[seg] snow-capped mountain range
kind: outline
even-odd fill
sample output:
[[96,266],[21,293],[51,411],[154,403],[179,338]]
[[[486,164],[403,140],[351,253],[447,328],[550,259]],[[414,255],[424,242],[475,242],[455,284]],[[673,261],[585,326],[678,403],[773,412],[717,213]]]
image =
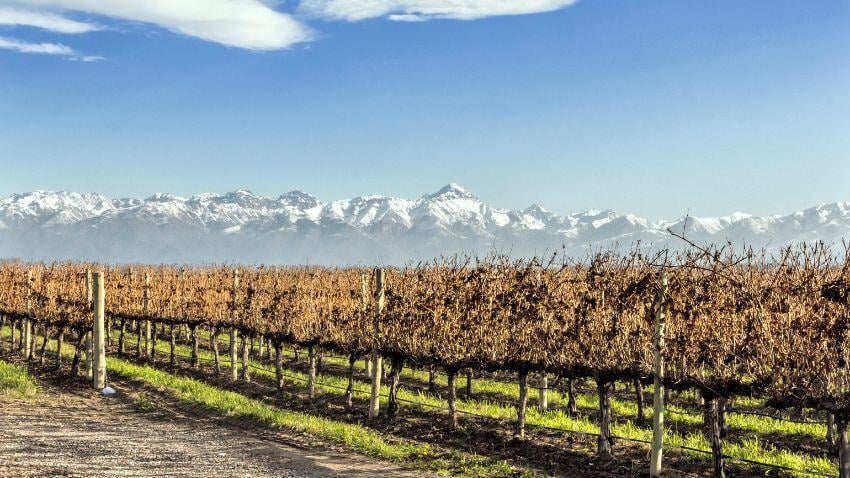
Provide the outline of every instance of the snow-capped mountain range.
[[203,194],[187,198],[160,193],[144,199],[110,199],[98,194],[37,191],[15,194],[0,200],[0,256],[27,259],[88,259],[115,262],[193,263],[226,262],[280,264],[400,264],[461,252],[487,253],[495,249],[523,257],[563,248],[570,254],[584,256],[590,248],[611,246],[630,247],[639,241],[644,245],[681,247],[685,245],[666,230],[683,231],[691,241],[743,244],[776,249],[790,242],[821,240],[834,243],[850,237],[850,202],[823,204],[791,214],[760,217],[740,213],[718,218],[683,218],[655,223],[633,215],[619,215],[610,210],[593,210],[561,216],[536,205],[518,211],[492,208],[460,186],[452,183],[435,192],[412,200],[377,195],[325,202],[303,191],[292,191],[275,198],[258,196],[244,189],[224,194]]

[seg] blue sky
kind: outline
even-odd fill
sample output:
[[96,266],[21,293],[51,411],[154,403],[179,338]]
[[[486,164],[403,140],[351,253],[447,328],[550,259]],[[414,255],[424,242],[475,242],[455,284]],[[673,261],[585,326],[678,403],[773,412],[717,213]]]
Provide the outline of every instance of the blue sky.
[[224,10],[214,29],[196,30],[191,6],[200,0],[180,0],[190,18],[169,16],[171,12],[119,11],[114,0],[0,0],[0,196],[33,189],[96,191],[109,195],[143,197],[159,190],[184,195],[244,188],[273,196],[297,187],[327,200],[375,193],[414,197],[455,181],[495,206],[518,208],[537,202],[560,214],[596,207],[661,219],[690,214],[721,215],[740,210],[758,214],[785,213],[819,203],[850,199],[850,1],[582,1],[534,0],[540,13],[511,15],[491,9],[495,1],[467,0],[476,15],[441,7],[441,0],[386,0],[384,10],[368,11],[366,0],[306,0],[267,6],[255,0],[236,1],[259,11],[255,16]]

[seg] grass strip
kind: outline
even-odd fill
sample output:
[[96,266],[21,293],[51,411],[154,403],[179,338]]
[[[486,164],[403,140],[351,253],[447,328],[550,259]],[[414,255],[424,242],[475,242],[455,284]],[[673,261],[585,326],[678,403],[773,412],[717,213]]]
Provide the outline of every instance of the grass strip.
[[27,369],[15,364],[0,360],[0,393],[3,397],[21,399],[33,399],[39,395],[40,390],[34,379]]
[[374,457],[395,462],[406,468],[462,476],[481,476],[504,477],[515,476],[516,471],[507,463],[490,460],[480,456],[454,451],[443,451],[426,444],[387,440],[377,432],[359,425],[341,422],[300,412],[281,409],[232,391],[222,389],[191,378],[174,375],[146,365],[137,365],[119,358],[109,357],[108,372],[130,379],[138,380],[167,392],[183,402],[202,406],[227,416],[250,419],[268,426],[279,427],[315,436]]
[[[745,438],[738,442],[728,441],[724,442],[724,453],[729,456],[780,466],[831,474],[837,474],[837,464],[828,458],[793,452],[775,447],[760,440],[758,434],[775,432],[778,425],[790,428],[817,427],[821,425],[804,425],[788,422],[780,422],[769,418],[729,414],[728,418],[736,425],[751,429]],[[534,406],[529,406],[526,417],[528,425],[593,433],[599,433],[598,425],[590,416],[572,416],[559,409],[540,413]],[[702,425],[702,416],[678,410],[684,413],[665,416],[671,425],[665,431],[665,444],[707,450],[711,449],[707,439],[700,433],[679,434],[674,427],[676,423]],[[506,421],[516,420],[516,408],[508,404],[480,399],[462,398],[457,401],[458,411]],[[433,409],[448,409],[447,401],[433,395],[401,387],[398,391],[398,398],[403,401],[414,402]],[[626,418],[613,424],[612,433],[620,437],[649,441],[653,432]],[[342,396],[347,385],[347,378],[327,374],[319,377],[316,389],[329,395]],[[478,392],[500,393],[511,396],[518,395],[518,386],[504,382],[486,379],[476,379],[475,385]],[[634,403],[612,399],[612,410],[620,417],[635,416],[637,407]],[[252,373],[272,379],[276,376],[273,368],[252,358]],[[598,398],[591,394],[577,394],[577,403],[580,408],[592,409],[596,407]],[[286,369],[286,374],[305,384],[307,375],[294,369]],[[170,346],[166,341],[157,341],[157,353],[166,357]],[[174,352],[187,357],[191,351],[190,346],[178,343]],[[686,454],[702,461],[709,461],[707,455],[683,449],[680,453]],[[204,348],[199,348],[199,358],[203,361],[212,361],[213,353]],[[360,380],[355,380],[355,389],[368,390],[370,383]],[[229,356],[223,353],[219,358],[223,369],[230,366]],[[550,402],[566,399],[556,392],[550,391]],[[423,375],[427,378],[427,371],[408,370],[412,376]],[[382,384],[381,395],[388,395],[388,386]],[[381,397],[381,407],[386,406],[386,397]],[[438,375],[438,381],[445,378]]]

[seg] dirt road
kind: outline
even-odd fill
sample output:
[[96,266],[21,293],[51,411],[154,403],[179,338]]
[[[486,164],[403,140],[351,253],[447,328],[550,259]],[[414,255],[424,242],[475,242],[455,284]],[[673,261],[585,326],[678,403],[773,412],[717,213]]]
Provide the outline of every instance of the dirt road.
[[394,466],[318,443],[313,438],[284,432],[245,428],[223,419],[207,416],[161,397],[145,395],[153,404],[152,411],[139,412],[138,392],[131,384],[119,382],[114,385],[120,392],[107,398],[88,390],[45,383],[43,396],[34,402],[0,398],[0,476],[96,476],[149,477],[154,476],[187,477],[411,477],[420,475],[402,471]]

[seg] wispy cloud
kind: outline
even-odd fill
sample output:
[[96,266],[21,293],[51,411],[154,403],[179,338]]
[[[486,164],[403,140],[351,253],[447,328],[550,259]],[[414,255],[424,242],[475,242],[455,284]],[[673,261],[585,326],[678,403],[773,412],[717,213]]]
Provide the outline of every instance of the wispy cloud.
[[285,48],[297,43],[307,41],[312,37],[311,30],[288,14],[273,10],[265,0],[0,0],[0,4],[15,5],[48,15],[58,12],[80,12],[118,19],[152,24],[176,33],[230,46],[254,50],[273,50]]
[[[276,50],[312,40],[314,36],[312,29],[291,14],[276,10],[273,6],[279,0],[0,0],[0,25],[31,27],[62,34],[80,34],[108,28],[110,19],[141,23],[168,30],[175,33],[229,46],[251,50]],[[386,18],[393,21],[418,22],[434,19],[471,20],[494,16],[531,14],[557,10],[573,4],[579,0],[301,0],[296,12],[305,16],[330,20],[356,21],[374,18]],[[78,61],[98,61],[101,56],[83,55],[63,43],[31,43],[3,36],[0,40],[0,48],[19,52],[59,55]],[[103,19],[105,27],[88,19],[92,16]]]
[[304,12],[328,19],[354,21],[383,17],[397,21],[420,21],[432,19],[474,20],[494,16],[531,14],[557,10],[574,4],[578,0],[302,0],[300,9]]
[[75,56],[76,52],[69,46],[59,43],[33,43],[25,42],[10,38],[0,37],[0,49],[5,49],[24,53],[54,55],[67,56]]
[[35,27],[59,33],[70,34],[76,34],[88,32],[101,29],[98,25],[90,23],[73,20],[62,16],[52,12],[40,11],[16,7],[12,6],[0,5],[0,25],[15,25]]

